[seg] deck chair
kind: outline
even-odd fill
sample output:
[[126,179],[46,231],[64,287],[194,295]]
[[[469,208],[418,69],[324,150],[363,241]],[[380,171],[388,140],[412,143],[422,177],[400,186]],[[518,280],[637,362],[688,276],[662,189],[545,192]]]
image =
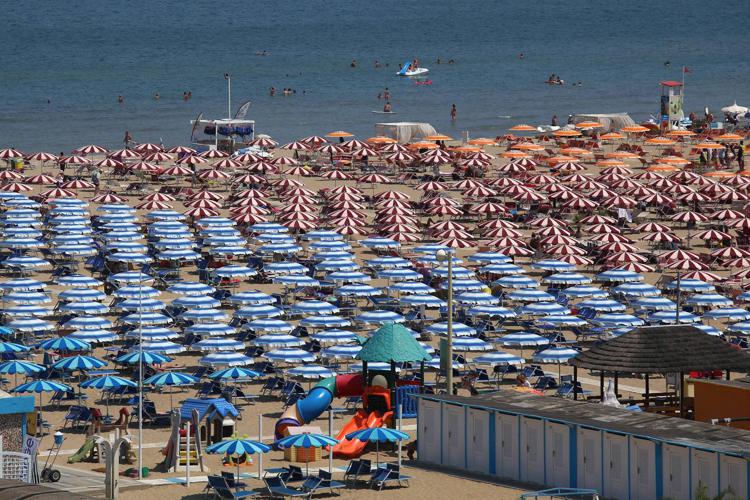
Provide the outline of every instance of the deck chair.
[[281,477],[270,477],[262,479],[264,482],[271,498],[301,497],[309,497],[310,495],[306,492],[291,488],[287,486]]
[[252,497],[260,494],[260,491],[255,490],[243,491],[235,491],[231,489],[226,480],[226,479],[221,476],[214,476],[208,475],[208,485],[204,491],[213,491],[213,498],[228,499],[232,500]]
[[320,489],[327,489],[333,494],[335,489],[339,496],[340,494],[340,490],[346,487],[344,483],[334,480],[331,473],[324,469],[320,469],[318,473],[318,478],[322,481],[318,484]]

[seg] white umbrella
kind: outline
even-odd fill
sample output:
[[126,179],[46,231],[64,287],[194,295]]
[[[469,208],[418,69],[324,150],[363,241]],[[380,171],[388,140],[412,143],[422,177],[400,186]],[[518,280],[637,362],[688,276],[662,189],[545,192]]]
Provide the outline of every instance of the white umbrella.
[[749,112],[748,108],[743,106],[737,105],[736,100],[733,105],[721,108],[721,111],[726,114],[743,114]]

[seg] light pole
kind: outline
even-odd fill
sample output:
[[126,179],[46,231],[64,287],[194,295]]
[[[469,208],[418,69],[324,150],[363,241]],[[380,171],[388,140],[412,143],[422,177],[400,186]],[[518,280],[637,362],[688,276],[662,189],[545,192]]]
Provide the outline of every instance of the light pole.
[[446,363],[446,379],[447,391],[449,395],[453,395],[453,374],[452,370],[453,356],[453,294],[452,257],[451,252],[441,249],[436,252],[436,257],[439,262],[445,262],[447,259],[448,273],[447,311],[447,333],[446,352],[444,355],[441,350],[441,356],[445,355]]
[[143,349],[142,344],[143,340],[142,335],[142,292],[142,282],[139,274],[139,305],[138,334],[139,341],[138,384],[138,473],[139,480],[143,480]]
[[227,80],[228,96],[228,119],[232,119],[231,95],[231,76],[229,73],[225,73],[223,77]]

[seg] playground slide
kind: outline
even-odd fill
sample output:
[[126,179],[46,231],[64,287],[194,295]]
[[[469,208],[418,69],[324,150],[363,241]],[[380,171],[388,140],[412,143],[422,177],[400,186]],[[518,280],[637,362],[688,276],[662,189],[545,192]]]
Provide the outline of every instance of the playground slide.
[[91,438],[87,438],[83,445],[79,449],[76,453],[67,458],[67,462],[70,464],[81,462],[80,461],[89,459],[95,445],[95,439]]
[[343,428],[336,438],[341,442],[333,448],[335,458],[345,458],[349,459],[359,457],[363,452],[368,442],[362,442],[358,440],[348,440],[345,436],[360,429],[380,427],[384,426],[391,411],[382,416],[377,412],[368,413],[364,410],[359,410],[354,416]]

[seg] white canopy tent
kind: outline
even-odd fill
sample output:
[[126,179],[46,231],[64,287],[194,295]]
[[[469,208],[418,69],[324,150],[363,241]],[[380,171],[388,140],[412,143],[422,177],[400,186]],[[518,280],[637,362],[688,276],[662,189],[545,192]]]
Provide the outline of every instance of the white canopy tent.
[[406,143],[429,135],[433,135],[437,133],[436,129],[431,125],[427,123],[413,122],[393,122],[389,123],[375,123],[376,135],[390,137],[401,143]]

